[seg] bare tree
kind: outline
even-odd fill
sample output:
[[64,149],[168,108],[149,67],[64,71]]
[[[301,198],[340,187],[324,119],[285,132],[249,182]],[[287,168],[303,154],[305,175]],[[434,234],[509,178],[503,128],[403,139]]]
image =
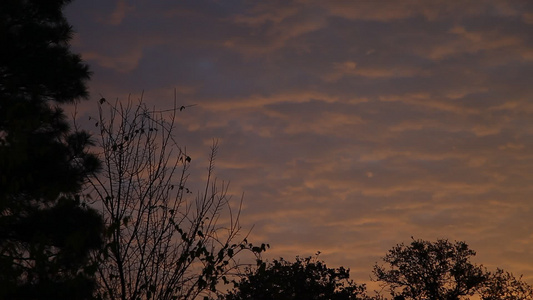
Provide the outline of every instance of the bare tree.
[[99,102],[99,117],[93,120],[100,131],[99,144],[103,170],[90,179],[88,194],[92,197],[93,205],[100,205],[107,227],[107,243],[105,249],[99,254],[98,275],[99,288],[98,297],[104,299],[194,299],[200,296],[210,297],[216,295],[219,282],[229,283],[229,276],[239,265],[236,255],[245,250],[258,256],[267,246],[255,247],[247,242],[247,234],[242,234],[239,222],[240,207],[235,211],[230,207],[227,182],[216,182],[213,171],[217,148],[216,141],[212,146],[205,185],[201,192],[194,193],[187,187],[188,171],[191,161],[184,148],[179,147],[173,135],[177,113],[183,110],[183,106],[161,111],[149,110],[143,101],[110,104],[103,97]]

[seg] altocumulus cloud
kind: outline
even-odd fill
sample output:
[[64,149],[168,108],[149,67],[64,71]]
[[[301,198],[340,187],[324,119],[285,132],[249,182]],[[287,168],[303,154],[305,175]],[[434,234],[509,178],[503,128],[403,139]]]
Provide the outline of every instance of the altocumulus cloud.
[[212,137],[219,139],[218,177],[231,180],[234,193],[246,192],[242,223],[255,226],[252,238],[272,244],[270,256],[310,255],[318,250],[329,264],[351,267],[357,281],[366,282],[373,263],[393,245],[414,237],[427,239],[446,238],[464,240],[478,252],[479,261],[490,267],[500,266],[533,282],[532,184],[533,152],[533,85],[533,4],[529,1],[263,1],[205,1],[183,2],[153,1],[98,1],[87,3],[75,1],[67,10],[77,33],[74,45],[95,72],[91,86],[92,95],[126,98],[130,92],[137,96],[143,89],[146,101],[163,109],[172,106],[174,88],[182,104],[198,104],[180,115],[179,136],[201,167]]

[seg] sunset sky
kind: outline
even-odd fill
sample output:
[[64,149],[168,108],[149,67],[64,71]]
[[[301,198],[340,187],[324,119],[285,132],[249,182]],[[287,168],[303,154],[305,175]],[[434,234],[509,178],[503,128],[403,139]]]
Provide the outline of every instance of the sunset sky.
[[475,261],[490,268],[501,267],[533,283],[533,1],[249,1],[77,0],[67,7],[66,14],[77,33],[72,42],[74,52],[80,53],[94,73],[90,85],[91,98],[82,109],[81,119],[93,112],[100,97],[126,100],[130,93],[136,100],[144,90],[144,101],[163,110],[172,107],[176,89],[179,105],[193,105],[179,114],[178,136],[199,168],[193,169],[192,179],[203,175],[211,141],[218,138],[220,148],[216,163],[218,178],[230,181],[236,202],[244,192],[243,227],[249,228],[254,224],[251,241],[270,243],[269,257],[309,256],[318,251],[329,266],[349,266],[356,282],[368,282],[373,266],[394,244],[411,242],[411,237],[430,240],[441,238],[466,241],[478,254]]

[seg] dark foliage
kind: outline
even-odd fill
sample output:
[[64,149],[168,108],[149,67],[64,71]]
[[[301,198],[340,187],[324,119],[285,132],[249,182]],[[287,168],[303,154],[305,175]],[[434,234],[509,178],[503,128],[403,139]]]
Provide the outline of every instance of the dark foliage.
[[512,274],[503,270],[499,269],[495,272],[491,272],[488,277],[488,281],[484,285],[480,292],[481,299],[486,300],[524,300],[533,299],[533,287],[521,280],[521,277],[517,278]]
[[419,240],[413,240],[410,245],[400,244],[391,249],[383,259],[385,266],[375,265],[374,270],[375,279],[382,282],[384,287],[388,287],[393,297],[400,299],[415,299],[450,300],[467,299],[475,294],[483,299],[495,299],[520,300],[531,299],[532,293],[531,287],[508,273],[499,270],[495,273],[489,273],[484,267],[471,263],[471,258],[477,253],[470,249],[465,242],[452,242],[442,239],[434,242]]
[[68,43],[72,34],[71,28],[62,14],[62,8],[70,1],[6,0],[0,2],[0,92],[0,299],[81,299],[90,298],[94,281],[92,277],[94,270],[88,263],[89,251],[100,248],[102,227],[101,217],[94,211],[82,205],[78,196],[87,173],[98,169],[99,163],[96,157],[87,153],[86,148],[90,143],[89,136],[83,132],[72,133],[64,113],[57,105],[64,103],[72,103],[87,96],[86,81],[89,77],[88,67],[82,63],[79,56],[70,52]]
[[14,100],[26,100],[35,99],[39,103],[44,100],[51,100],[61,103],[70,103],[81,97],[87,97],[87,92],[85,83],[89,78],[88,66],[82,63],[80,56],[71,52],[69,46],[69,42],[72,36],[72,30],[62,12],[63,7],[71,1],[63,0],[51,0],[47,1],[31,0],[2,0],[0,6],[0,35],[2,47],[0,47],[0,74],[1,82],[0,91],[4,97]]
[[282,259],[276,260],[268,264],[259,261],[257,269],[251,270],[249,268],[240,282],[234,282],[234,289],[224,297],[228,300],[243,300],[247,299],[266,300],[271,300],[278,299],[283,300],[310,299],[334,299],[338,300],[345,299],[370,299],[366,294],[366,287],[363,285],[358,285],[349,279],[349,270],[342,267],[337,269],[328,268],[324,262],[310,257],[302,259],[297,257],[295,262],[289,262]]

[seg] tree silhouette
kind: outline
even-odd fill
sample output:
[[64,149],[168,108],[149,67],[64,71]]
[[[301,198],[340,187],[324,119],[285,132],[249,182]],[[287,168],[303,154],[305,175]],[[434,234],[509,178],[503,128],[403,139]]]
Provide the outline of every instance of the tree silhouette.
[[88,264],[89,252],[100,247],[103,227],[100,216],[95,211],[81,205],[78,195],[87,174],[95,171],[100,166],[96,157],[87,153],[87,147],[90,143],[89,135],[84,132],[71,132],[64,113],[57,105],[74,102],[87,97],[86,82],[90,76],[87,65],[83,64],[79,56],[70,52],[71,28],[62,13],[63,6],[70,1],[31,1],[5,0],[0,3],[0,103],[0,299],[86,299],[91,297],[93,284],[93,269]]
[[482,266],[474,264],[469,260],[476,254],[465,242],[458,242],[452,243],[445,239],[441,239],[434,242],[419,240],[413,240],[410,245],[399,244],[391,249],[382,260],[389,266],[374,265],[374,271],[375,279],[382,282],[384,286],[389,288],[392,295],[406,299],[456,300],[475,295],[479,296],[483,299],[511,299],[515,300],[522,299],[531,299],[532,293],[531,287],[508,273],[499,270],[495,273],[490,273]]
[[358,285],[349,279],[349,270],[342,267],[336,269],[328,268],[324,262],[312,257],[302,258],[297,257],[295,262],[289,262],[282,259],[274,260],[268,264],[262,262],[258,263],[258,267],[254,269],[248,269],[239,282],[234,282],[234,289],[221,298],[228,300],[271,300],[278,299],[282,300],[311,299],[317,300],[322,299],[326,300],[357,299],[372,299],[366,295],[366,287],[363,285]]
[[522,300],[533,299],[533,288],[528,284],[521,280],[521,277],[517,278],[512,274],[501,269],[497,269],[497,272],[490,272],[489,279],[484,285],[480,292],[481,299],[486,300]]
[[242,235],[239,223],[240,208],[232,211],[227,193],[228,184],[216,182],[213,173],[217,144],[213,145],[206,178],[202,192],[192,193],[188,185],[188,169],[193,159],[177,144],[174,130],[176,115],[183,108],[175,105],[173,109],[160,111],[149,110],[142,100],[136,103],[129,101],[124,105],[117,101],[113,105],[103,98],[99,102],[99,117],[94,120],[94,124],[100,131],[98,146],[103,163],[103,172],[91,179],[91,190],[86,191],[94,198],[94,205],[100,206],[107,227],[105,248],[98,258],[98,297],[105,299],[196,299],[199,295],[210,296],[216,295],[219,281],[227,282],[240,263],[237,259],[240,252],[245,251],[256,254],[264,251],[265,247],[255,247],[246,240],[247,234]]

